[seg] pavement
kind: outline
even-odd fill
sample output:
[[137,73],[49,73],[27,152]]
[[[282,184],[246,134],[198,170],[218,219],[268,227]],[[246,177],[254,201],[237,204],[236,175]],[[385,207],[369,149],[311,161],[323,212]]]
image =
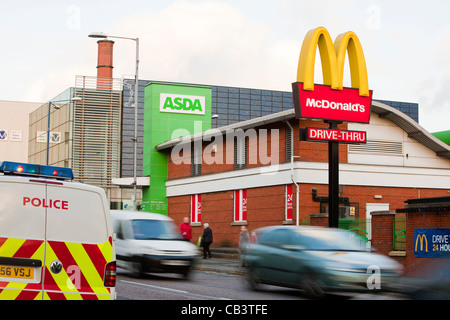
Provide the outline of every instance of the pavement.
[[202,259],[202,257],[199,257],[193,267],[194,270],[206,271],[211,272],[223,273],[235,275],[243,275],[246,269],[240,265],[242,265],[239,254],[237,248],[216,248],[211,248],[212,258],[206,259]]
[[205,259],[199,258],[193,267],[194,270],[197,270],[211,272],[223,273],[235,275],[244,275],[245,268],[241,266],[241,261],[236,259],[231,259],[217,258],[213,257],[209,259]]

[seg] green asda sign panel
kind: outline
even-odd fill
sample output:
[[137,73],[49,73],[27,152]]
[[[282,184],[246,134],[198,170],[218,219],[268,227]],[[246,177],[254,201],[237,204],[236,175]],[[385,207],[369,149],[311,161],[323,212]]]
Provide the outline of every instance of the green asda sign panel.
[[173,94],[160,94],[160,112],[165,112],[181,114],[201,115],[205,115],[206,109],[206,101],[205,97],[201,96],[192,96]]
[[145,87],[145,95],[144,134],[143,175],[150,176],[150,187],[143,188],[143,200],[142,207],[143,211],[167,214],[167,203],[166,190],[168,155],[155,150],[156,145],[180,136],[180,132],[184,134],[193,134],[211,129],[211,87],[203,86],[174,84],[157,82],[152,82]]

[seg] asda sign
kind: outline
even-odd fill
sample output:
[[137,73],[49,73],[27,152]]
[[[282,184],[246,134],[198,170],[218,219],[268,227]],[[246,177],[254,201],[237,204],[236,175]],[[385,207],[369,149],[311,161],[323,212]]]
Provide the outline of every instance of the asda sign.
[[205,115],[205,97],[203,96],[180,95],[176,94],[168,94],[160,93],[160,112],[179,113],[201,115]]

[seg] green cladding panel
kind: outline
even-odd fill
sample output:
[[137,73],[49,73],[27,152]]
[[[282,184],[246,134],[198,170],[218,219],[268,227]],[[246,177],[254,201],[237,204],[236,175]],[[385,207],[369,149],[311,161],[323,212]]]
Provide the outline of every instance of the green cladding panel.
[[447,144],[450,145],[450,130],[446,130],[448,131],[444,131],[432,133],[434,136],[442,141]]
[[167,214],[166,184],[168,173],[167,169],[168,161],[168,153],[160,152],[155,149],[156,145],[182,135],[187,135],[205,131],[211,128],[211,87],[203,86],[172,84],[168,83],[152,82],[147,85],[145,89],[144,139],[143,160],[143,176],[150,176],[150,187],[144,187],[142,209],[143,211]]

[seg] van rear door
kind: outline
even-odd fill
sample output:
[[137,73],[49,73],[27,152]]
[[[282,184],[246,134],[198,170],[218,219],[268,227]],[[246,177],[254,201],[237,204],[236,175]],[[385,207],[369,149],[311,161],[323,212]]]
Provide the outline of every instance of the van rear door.
[[107,200],[102,189],[95,187],[77,183],[53,181],[47,181],[47,240],[45,270],[44,299],[109,299],[114,296],[114,288],[105,287],[104,281],[106,265],[114,260],[112,242],[112,226],[110,220]]
[[9,300],[22,299],[28,300],[37,299],[42,299],[42,267],[44,263],[45,235],[45,220],[46,210],[44,203],[46,196],[46,185],[32,179],[7,176],[0,176],[0,193],[1,197],[0,206],[0,298]]

